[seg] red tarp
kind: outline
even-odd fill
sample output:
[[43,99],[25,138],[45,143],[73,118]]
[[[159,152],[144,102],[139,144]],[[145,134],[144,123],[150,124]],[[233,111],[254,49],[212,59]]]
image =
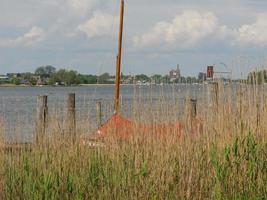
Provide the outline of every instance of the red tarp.
[[180,136],[182,135],[183,128],[181,124],[182,123],[176,122],[178,123],[173,123],[151,124],[145,124],[135,123],[122,117],[119,115],[113,115],[110,119],[97,130],[97,137],[114,136],[118,139],[124,139],[122,140],[128,139],[136,133],[149,135],[152,134],[158,136],[164,136],[168,134],[170,134]]

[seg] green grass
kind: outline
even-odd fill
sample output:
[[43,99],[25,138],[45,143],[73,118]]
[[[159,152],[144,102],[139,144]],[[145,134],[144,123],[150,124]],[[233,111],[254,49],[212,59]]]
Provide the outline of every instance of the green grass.
[[113,144],[102,149],[92,149],[77,145],[66,147],[47,146],[31,152],[22,152],[12,155],[2,155],[4,163],[3,187],[3,199],[124,199],[267,199],[267,142],[257,141],[251,133],[246,136],[237,137],[230,143],[221,148],[214,142],[210,146],[201,138],[193,139],[184,139],[184,141],[166,143],[158,142],[147,144],[133,140],[130,144]]

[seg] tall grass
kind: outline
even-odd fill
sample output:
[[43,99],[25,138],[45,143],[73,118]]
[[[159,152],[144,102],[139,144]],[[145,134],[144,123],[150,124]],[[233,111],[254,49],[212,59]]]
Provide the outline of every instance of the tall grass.
[[[79,140],[75,143],[69,142],[68,138],[62,136],[62,129],[59,122],[53,118],[50,122],[49,135],[43,145],[35,145],[31,150],[5,151],[1,147],[0,158],[0,199],[122,199],[267,199],[267,124],[266,103],[264,88],[256,86],[252,88],[248,86],[236,87],[220,85],[218,107],[214,103],[211,98],[203,94],[203,100],[198,102],[198,120],[193,121],[188,115],[187,109],[174,103],[170,108],[162,96],[157,103],[148,102],[142,105],[137,100],[133,106],[132,120],[147,123],[158,123],[166,121],[179,121],[184,124],[183,134],[179,137],[173,134],[172,130],[166,129],[166,137],[156,137],[157,130],[152,130],[149,137],[143,137],[145,133],[137,126],[132,137],[126,141],[120,141],[112,136],[112,129],[104,142],[104,146],[92,148],[82,144]],[[181,109],[185,111],[183,116],[176,116],[177,109]],[[83,134],[86,130],[78,125],[78,134]],[[202,128],[195,128],[196,123],[201,124]]]

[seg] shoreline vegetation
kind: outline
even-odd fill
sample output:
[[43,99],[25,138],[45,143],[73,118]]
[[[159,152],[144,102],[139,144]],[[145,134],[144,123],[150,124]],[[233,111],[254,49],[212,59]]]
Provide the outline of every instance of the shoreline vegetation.
[[[29,72],[25,73],[10,73],[6,75],[0,75],[0,87],[4,87],[16,85],[17,86],[63,86],[86,85],[98,85],[103,84],[103,85],[115,83],[115,76],[108,73],[104,73],[100,75],[96,75],[88,74],[90,75],[81,74],[76,71],[72,70],[61,69],[57,70],[54,66],[43,66],[36,69],[34,73]],[[134,75],[127,75],[121,74],[121,84],[145,85],[154,84],[158,85],[165,84],[200,84],[209,82],[214,80],[212,79],[207,79],[206,73],[200,73],[198,77],[186,77],[179,75],[173,75],[171,70],[170,74],[164,75],[159,74],[155,74],[150,76],[144,74]],[[233,80],[225,78],[221,78],[219,79],[227,83],[231,82],[239,82],[253,84],[260,84],[267,83],[267,73],[265,69],[261,71],[249,73],[246,80]]]
[[[25,73],[8,73],[10,74],[0,76],[0,85],[3,84],[26,85],[33,86],[37,85],[64,86],[78,85],[97,84],[115,84],[115,76],[108,73],[104,73],[100,75],[85,74],[81,74],[76,71],[72,70],[61,69],[57,70],[54,66],[43,66],[36,69],[34,73],[29,72]],[[144,74],[134,75],[125,75],[121,73],[121,84],[158,84],[179,83],[177,82],[184,83],[194,83],[198,82],[197,78],[193,77],[184,77],[176,75],[175,77],[171,77],[168,75],[164,75],[156,74],[152,76],[148,76]]]
[[[54,88],[55,87],[59,88],[70,87],[96,87],[114,86],[115,84],[116,83],[112,83],[100,84],[96,83],[94,84],[86,84],[68,85],[30,85],[22,84],[18,85],[14,84],[0,84],[0,88],[16,87],[27,88],[35,88],[50,87]],[[169,85],[180,85],[178,84],[185,85],[203,85],[203,83],[176,83],[158,84],[152,84],[148,83],[144,84],[129,84],[123,83],[119,85],[122,86],[145,86],[156,85],[160,86]],[[252,85],[244,81],[238,80],[237,81],[233,81],[233,83],[245,84]],[[207,82],[204,84],[212,84],[217,81],[209,81],[211,82]],[[223,84],[230,84],[227,82]],[[264,83],[264,85],[267,84],[267,83]]]
[[[162,199],[209,199],[213,200],[234,199],[267,199],[267,105],[265,87],[251,87],[247,85],[242,85],[234,90],[230,84],[226,87],[220,82],[216,95],[211,88],[209,97],[203,94],[203,102],[198,102],[197,115],[192,118],[189,101],[183,108],[176,102],[165,102],[163,97],[159,97],[157,102],[140,102],[136,95],[132,109],[132,121],[136,124],[129,139],[123,140],[116,137],[116,127],[110,128],[106,136],[98,141],[104,145],[94,146],[87,145],[88,130],[84,125],[92,122],[77,121],[76,137],[75,141],[67,121],[61,121],[58,113],[48,112],[47,128],[44,137],[39,142],[32,145],[31,149],[4,150],[5,140],[0,138],[0,199],[47,199],[51,200],[68,199]],[[182,125],[182,132],[177,133],[174,129],[166,127],[164,134],[158,135],[157,124],[179,120]],[[149,129],[143,129],[143,124],[155,124]],[[5,123],[1,123],[0,135],[4,129]],[[178,111],[183,111],[182,117],[177,115]],[[196,124],[201,124],[200,128]]]
[[[108,86],[112,86],[116,85],[114,83],[106,84],[99,84],[95,83],[97,84],[86,84],[70,85],[27,85],[23,84],[19,85],[11,84],[0,84],[0,88],[3,87],[1,88],[8,87],[6,88],[11,87],[19,87],[26,88],[26,87],[30,88],[34,88],[51,87],[56,87],[60,88],[67,87],[95,87],[95,86],[99,87],[104,86],[102,87]],[[121,86],[134,86],[139,84],[121,84]]]
[[[56,85],[27,85],[23,84],[19,85],[11,84],[0,84],[0,87],[33,87],[37,88],[44,87],[83,87],[98,86],[113,86],[116,84],[86,84],[72,85],[68,86],[62,85],[54,86]],[[122,86],[127,85],[134,85],[132,84],[122,84]]]

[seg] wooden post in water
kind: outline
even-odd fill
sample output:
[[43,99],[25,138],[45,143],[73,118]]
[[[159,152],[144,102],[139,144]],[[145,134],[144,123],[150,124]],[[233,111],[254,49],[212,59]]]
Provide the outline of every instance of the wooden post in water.
[[101,102],[97,102],[96,105],[96,119],[97,127],[99,128],[101,126],[102,122],[102,113]]
[[190,99],[190,114],[191,118],[196,118],[197,114],[197,99]]
[[197,110],[197,99],[186,99],[186,124],[185,128],[186,132],[190,133],[194,133],[196,128],[196,124]]
[[48,101],[48,97],[44,95],[41,95],[37,97],[37,110],[36,133],[36,143],[39,144],[43,142],[46,129],[47,119],[48,111],[48,107],[47,103]]
[[74,93],[70,93],[69,95],[68,93],[66,105],[67,114],[66,127],[67,137],[71,137],[69,138],[74,142],[76,138],[76,124],[75,103],[76,105],[75,99],[75,95]]
[[219,103],[219,86],[218,82],[214,82],[213,85],[213,103],[216,110],[218,109]]

